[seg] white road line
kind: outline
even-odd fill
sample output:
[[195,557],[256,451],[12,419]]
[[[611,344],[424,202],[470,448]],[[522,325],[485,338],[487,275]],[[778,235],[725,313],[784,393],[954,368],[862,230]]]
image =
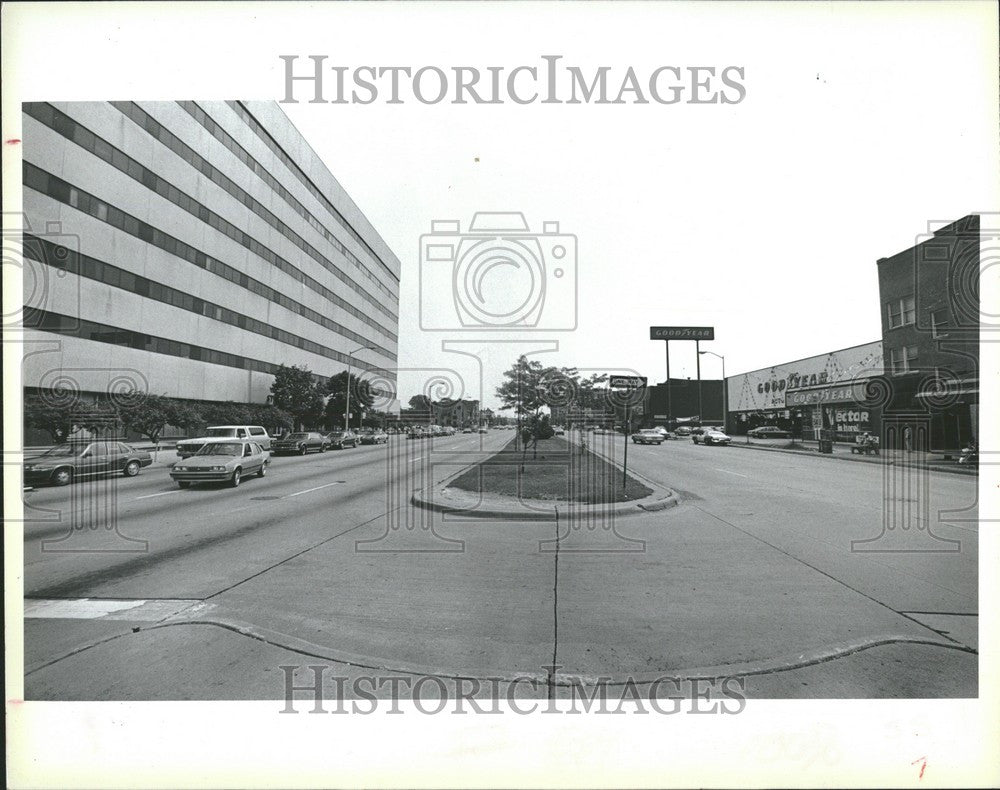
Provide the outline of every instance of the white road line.
[[284,499],[290,498],[326,488],[331,486],[343,484],[339,481],[335,481],[335,482],[316,487],[301,491],[281,497]]
[[719,468],[713,468],[718,471],[738,476],[747,478],[750,476],[744,474],[733,472],[732,471]]
[[409,463],[413,463],[422,460],[423,456],[420,456],[416,458],[409,461]]
[[176,494],[181,493],[181,489],[176,489],[178,490],[173,490],[137,497],[130,501],[135,501],[171,494]]

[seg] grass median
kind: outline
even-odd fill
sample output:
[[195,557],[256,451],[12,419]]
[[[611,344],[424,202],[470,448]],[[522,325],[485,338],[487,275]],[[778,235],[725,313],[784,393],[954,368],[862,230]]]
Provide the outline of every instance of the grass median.
[[651,489],[629,476],[623,485],[622,470],[587,450],[558,437],[538,441],[537,452],[529,448],[525,454],[522,448],[514,449],[514,439],[497,453],[464,473],[450,483],[450,487],[477,493],[503,495],[527,499],[602,504],[636,501],[653,493]]

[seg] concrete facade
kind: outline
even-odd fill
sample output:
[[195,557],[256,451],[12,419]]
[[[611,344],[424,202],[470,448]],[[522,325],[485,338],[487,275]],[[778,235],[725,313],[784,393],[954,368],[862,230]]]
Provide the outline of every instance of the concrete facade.
[[23,383],[27,391],[61,386],[97,396],[130,386],[152,393],[193,400],[265,403],[277,365],[305,365],[321,380],[347,369],[348,355],[360,346],[376,346],[355,354],[352,370],[380,369],[394,382],[397,357],[400,262],[276,103],[205,101],[24,104],[25,313],[26,341]]

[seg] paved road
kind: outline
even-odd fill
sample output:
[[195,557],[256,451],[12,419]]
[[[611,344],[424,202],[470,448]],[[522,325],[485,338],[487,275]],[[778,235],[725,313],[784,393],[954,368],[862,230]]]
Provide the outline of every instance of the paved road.
[[554,523],[444,519],[406,505],[411,489],[427,487],[499,447],[512,435],[503,431],[373,447],[277,460],[267,478],[248,480],[238,488],[176,489],[162,469],[146,470],[139,478],[42,490],[29,495],[35,518],[25,529],[25,696],[29,699],[281,699],[285,665],[325,664],[343,678],[398,675],[514,679],[524,676],[546,683],[553,662],[560,695],[574,678],[648,681],[665,675],[689,678],[741,674],[748,694],[771,697],[974,696],[977,691],[977,537],[974,478],[731,448],[700,447],[681,440],[658,446],[630,446],[629,463],[636,473],[679,492],[683,503],[671,510],[563,531],[556,554]]

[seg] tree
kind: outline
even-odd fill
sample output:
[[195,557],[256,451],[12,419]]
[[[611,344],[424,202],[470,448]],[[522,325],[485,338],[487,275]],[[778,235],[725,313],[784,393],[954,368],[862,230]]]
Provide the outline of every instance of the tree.
[[117,420],[125,432],[134,430],[157,445],[159,438],[169,419],[170,408],[165,397],[157,395],[145,394],[132,394],[114,403]]
[[[340,428],[344,426],[344,418],[347,408],[347,392],[348,372],[345,370],[329,378],[327,383],[326,392],[329,396],[325,410],[327,427],[331,429]],[[350,406],[349,425],[357,425],[374,405],[375,398],[368,380],[360,378],[354,374],[350,374]]]
[[62,443],[66,441],[74,430],[78,409],[76,399],[70,400],[51,398],[30,397],[25,399],[24,410],[26,425],[48,432],[54,443]]
[[[542,408],[546,403],[546,390],[542,383],[547,374],[551,375],[555,369],[543,367],[537,360],[529,360],[523,355],[503,374],[505,381],[496,389],[496,396],[502,403],[501,410],[513,409],[518,421],[517,438],[522,439],[520,426],[526,418],[537,418]],[[532,435],[534,456],[537,456],[537,438]],[[525,452],[528,446],[525,440]]]
[[185,401],[174,399],[165,399],[164,406],[167,413],[167,423],[188,432],[204,423],[204,416],[198,408]]
[[419,394],[411,397],[408,402],[409,407],[416,412],[420,412],[431,416],[433,409],[433,405],[429,397],[423,394]]
[[280,365],[271,388],[271,394],[274,406],[291,414],[298,424],[313,422],[322,414],[324,405],[323,396],[315,381],[312,373],[304,366],[290,366]]
[[289,413],[269,404],[258,404],[250,407],[247,424],[264,426],[272,436],[294,428],[294,418]]

